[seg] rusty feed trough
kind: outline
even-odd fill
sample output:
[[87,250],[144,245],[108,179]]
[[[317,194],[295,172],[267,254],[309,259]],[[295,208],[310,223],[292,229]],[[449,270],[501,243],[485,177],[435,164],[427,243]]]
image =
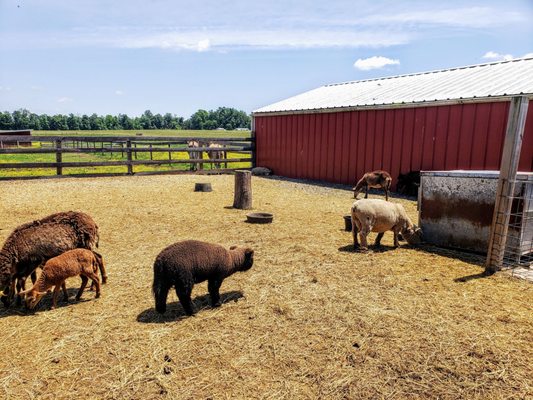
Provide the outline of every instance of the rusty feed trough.
[[[421,185],[419,193],[419,211],[420,223],[426,241],[439,246],[455,248],[482,253],[487,253],[489,236],[494,210],[497,182],[498,184],[498,171],[430,171],[421,173]],[[519,263],[531,258],[533,230],[533,210],[532,191],[533,173],[525,172],[518,172],[514,189],[512,211],[507,240],[506,250],[514,253]]]
[[247,222],[249,223],[264,224],[271,223],[273,220],[273,214],[264,212],[258,212],[260,213],[255,213],[247,214]]

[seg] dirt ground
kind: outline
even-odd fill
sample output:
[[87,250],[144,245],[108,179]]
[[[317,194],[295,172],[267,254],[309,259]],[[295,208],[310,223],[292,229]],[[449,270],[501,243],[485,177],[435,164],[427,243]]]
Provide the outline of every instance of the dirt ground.
[[[246,211],[233,209],[233,176],[151,176],[140,177],[15,181],[0,181],[0,244],[20,224],[63,210],[87,211],[101,227],[100,251],[105,258],[109,279],[99,300],[94,300],[94,292],[85,292],[79,304],[72,299],[81,281],[76,277],[67,282],[72,301],[51,311],[49,294],[34,314],[17,307],[0,311],[3,330],[0,339],[0,398],[9,399],[320,399],[518,399],[533,398],[533,284],[503,275],[482,277],[483,258],[428,246],[392,248],[392,233],[384,234],[383,249],[366,254],[352,252],[352,235],[344,230],[343,215],[348,214],[353,199],[351,191],[259,177],[253,177],[254,210],[275,213],[272,225],[245,224]],[[156,255],[169,244],[184,239],[198,239],[223,244],[252,246],[255,250],[254,268],[227,278],[221,288],[224,304],[215,310],[208,306],[207,283],[197,284],[192,293],[198,314],[186,318],[174,292],[170,293],[168,313],[161,317],[155,311],[151,294],[152,268]],[[193,193],[194,182],[212,182],[212,193]],[[416,221],[416,203],[392,197],[403,205]]]

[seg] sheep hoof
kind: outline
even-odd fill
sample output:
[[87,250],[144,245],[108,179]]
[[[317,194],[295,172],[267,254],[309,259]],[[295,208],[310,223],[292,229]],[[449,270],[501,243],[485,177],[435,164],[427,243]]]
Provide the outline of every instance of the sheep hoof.
[[217,308],[221,306],[221,302],[219,301],[220,302],[213,303],[212,306],[213,308]]

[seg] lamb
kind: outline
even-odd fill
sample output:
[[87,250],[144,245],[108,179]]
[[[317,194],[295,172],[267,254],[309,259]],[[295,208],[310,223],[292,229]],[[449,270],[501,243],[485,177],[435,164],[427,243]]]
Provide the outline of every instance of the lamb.
[[394,234],[394,246],[398,248],[398,234],[400,231],[408,243],[414,245],[420,243],[422,238],[422,230],[412,223],[402,205],[397,203],[392,203],[379,199],[361,199],[354,202],[351,209],[352,231],[354,244],[354,248],[359,248],[359,244],[357,238],[357,232],[360,232],[361,248],[362,252],[368,250],[367,237],[370,232],[379,232],[375,241],[375,246],[379,246],[385,231],[391,230]]
[[[224,146],[220,144],[212,142],[210,142],[208,146],[209,149],[215,149],[213,150],[208,150],[207,152],[208,156],[211,160],[224,159],[226,158],[226,152],[223,150]],[[215,164],[215,168],[220,169],[222,163],[220,162],[215,161],[214,164]],[[213,163],[212,162],[211,165],[211,169],[213,165]],[[226,162],[226,166],[227,168],[227,164]]]
[[155,298],[156,311],[162,314],[166,312],[166,303],[168,292],[173,285],[181,304],[188,315],[194,315],[193,305],[191,299],[191,294],[194,284],[208,280],[208,288],[212,307],[220,307],[220,300],[219,289],[224,279],[238,271],[247,271],[252,267],[254,251],[249,248],[240,248],[233,246],[228,250],[219,245],[193,240],[189,240],[175,243],[164,249],[157,257],[154,264],[153,294]]
[[352,189],[354,192],[354,198],[357,198],[358,194],[365,188],[365,199],[369,198],[368,197],[368,188],[383,188],[385,193],[386,198],[387,202],[390,189],[392,182],[392,178],[388,172],[381,170],[375,170],[377,171],[369,172],[365,173],[363,177],[357,182],[356,186]]
[[[81,212],[68,211],[53,214],[42,219],[24,224],[15,229],[6,240],[0,252],[0,294],[2,301],[7,308],[15,295],[15,285],[19,292],[24,289],[26,277],[30,275],[38,267],[42,265],[49,259],[74,248],[86,248],[91,250],[98,246],[99,238],[98,227],[90,216]],[[35,282],[33,276],[31,281]]]
[[37,281],[31,289],[21,292],[21,295],[26,295],[26,306],[30,309],[34,309],[41,299],[47,292],[48,289],[54,286],[51,310],[57,306],[57,299],[60,289],[63,288],[64,300],[68,302],[68,294],[66,289],[65,280],[71,277],[80,276],[82,280],[81,286],[76,296],[77,302],[80,298],[90,278],[96,287],[95,299],[100,297],[100,282],[97,272],[99,268],[103,280],[106,275],[104,263],[102,258],[99,254],[95,253],[90,250],[79,248],[67,251],[60,255],[52,258],[47,261],[44,266],[42,272]]

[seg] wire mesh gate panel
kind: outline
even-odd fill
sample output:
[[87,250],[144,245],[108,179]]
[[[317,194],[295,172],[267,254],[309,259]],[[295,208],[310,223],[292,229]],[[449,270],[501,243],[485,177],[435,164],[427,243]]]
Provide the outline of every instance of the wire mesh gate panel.
[[507,233],[502,243],[505,243],[501,268],[510,268],[518,266],[529,267],[533,266],[533,173],[525,176],[527,179],[516,179],[509,184],[514,185],[513,196],[509,199],[512,202],[507,229]]

